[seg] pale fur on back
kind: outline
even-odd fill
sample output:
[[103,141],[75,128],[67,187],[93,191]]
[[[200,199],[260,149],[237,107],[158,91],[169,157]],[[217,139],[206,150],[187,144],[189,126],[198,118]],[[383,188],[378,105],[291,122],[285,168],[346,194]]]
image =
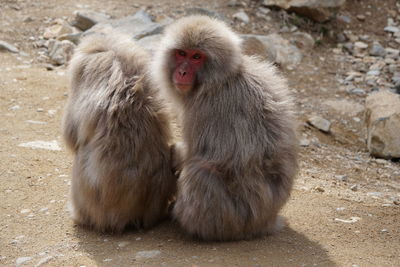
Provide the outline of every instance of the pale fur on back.
[[115,33],[104,34],[93,34],[84,39],[75,52],[69,68],[70,82],[70,93],[63,120],[63,134],[66,144],[74,153],[74,158],[71,191],[73,218],[78,224],[95,228],[100,231],[112,231],[119,232],[131,225],[141,228],[150,227],[166,215],[169,202],[176,191],[176,179],[171,171],[170,153],[168,143],[172,139],[164,107],[149,84],[147,74],[148,54],[135,44],[129,37]]
[[[224,23],[204,16],[191,16],[177,21],[167,29],[159,50],[153,63],[152,77],[161,85],[163,93],[172,103],[176,111],[182,115],[183,139],[185,146],[182,172],[178,181],[178,193],[173,212],[175,218],[186,232],[203,240],[231,240],[246,239],[276,231],[283,220],[277,214],[289,198],[297,168],[297,142],[293,109],[293,102],[285,80],[270,63],[264,62],[252,57],[244,56],[240,49],[240,39]],[[172,72],[175,67],[172,56],[174,49],[200,49],[206,53],[206,63],[198,75],[199,83],[189,94],[181,94],[174,86],[171,80]]]

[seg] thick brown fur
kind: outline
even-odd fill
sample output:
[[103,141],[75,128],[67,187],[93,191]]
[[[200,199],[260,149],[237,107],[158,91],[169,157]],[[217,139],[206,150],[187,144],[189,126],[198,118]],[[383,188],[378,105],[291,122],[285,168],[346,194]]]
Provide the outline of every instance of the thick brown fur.
[[168,144],[171,136],[167,118],[163,106],[150,86],[147,77],[148,55],[128,37],[114,33],[108,35],[94,34],[85,38],[75,52],[69,68],[71,83],[70,94],[63,121],[63,134],[66,144],[74,153],[74,157],[71,193],[72,217],[77,224],[90,227],[100,231],[120,232],[130,225],[140,228],[148,228],[166,216],[169,202],[176,190],[176,180],[171,169],[171,155]]
[[[179,20],[166,29],[165,36],[155,57],[152,71],[154,79],[177,112],[181,114],[185,148],[182,171],[178,183],[177,199],[173,211],[174,216],[186,232],[203,240],[232,240],[247,239],[278,230],[281,226],[282,219],[278,213],[289,197],[297,170],[297,142],[292,101],[285,79],[280,76],[272,65],[242,54],[239,37],[222,22],[203,16],[191,16]],[[171,78],[175,65],[173,54],[174,49],[199,49],[206,53],[207,60],[198,74],[195,88],[187,94],[181,93],[174,85]]]

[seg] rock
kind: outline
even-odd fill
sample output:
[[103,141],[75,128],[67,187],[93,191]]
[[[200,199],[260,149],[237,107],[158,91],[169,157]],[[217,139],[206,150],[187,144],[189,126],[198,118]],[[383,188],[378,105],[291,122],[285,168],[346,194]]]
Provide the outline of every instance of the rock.
[[365,15],[360,14],[356,16],[358,20],[363,21],[365,21],[366,18]]
[[24,122],[32,124],[44,125],[48,123],[46,122],[32,120],[27,120]]
[[313,37],[309,34],[304,32],[294,32],[291,37],[291,41],[299,48],[305,51],[309,51],[310,50],[314,47],[315,41]]
[[400,32],[400,28],[398,27],[392,26],[388,26],[384,28],[384,31],[392,33]]
[[387,48],[385,49],[386,51],[386,57],[389,58],[397,59],[399,58],[400,50],[391,48]]
[[52,140],[54,141],[35,141],[24,143],[22,143],[17,146],[22,147],[37,149],[41,149],[57,151],[61,151],[61,148],[56,140]]
[[329,132],[330,130],[331,122],[319,116],[314,116],[309,118],[308,118],[307,122],[314,127],[324,132]]
[[356,102],[348,100],[343,99],[341,100],[329,100],[324,102],[324,106],[325,105],[342,114],[345,114],[351,117],[356,115],[364,111],[364,106]]
[[369,53],[371,56],[375,56],[384,57],[386,55],[386,51],[384,47],[378,42],[374,42]]
[[187,15],[205,15],[214,18],[216,18],[223,21],[227,21],[225,17],[221,14],[217,12],[203,8],[199,7],[190,7],[192,8],[187,8],[185,11]]
[[72,33],[60,35],[57,39],[61,41],[66,40],[67,40],[75,44],[76,45],[80,44],[79,43],[80,37],[81,39],[82,33],[80,32],[78,33]]
[[69,34],[73,33],[73,29],[66,21],[59,19],[55,21],[57,23],[47,28],[46,28],[44,33],[43,36],[45,39],[49,39],[56,38],[60,36],[65,34]]
[[32,257],[20,257],[16,259],[16,266],[20,266],[32,260]]
[[336,18],[337,20],[342,22],[345,23],[350,24],[352,20],[351,19],[349,16],[343,15],[337,15]]
[[359,217],[350,217],[350,219],[348,220],[337,218],[336,218],[333,220],[337,222],[348,223],[354,223],[362,219]]
[[359,95],[365,95],[366,93],[364,89],[360,88],[354,88],[349,91],[350,94]]
[[18,48],[13,45],[8,43],[4,41],[1,41],[0,39],[0,51],[6,51],[14,53],[18,53],[19,52]]
[[152,250],[148,251],[141,251],[136,253],[135,258],[138,259],[146,259],[153,258],[157,256],[161,253],[159,250]]
[[55,258],[52,256],[48,256],[46,257],[45,257],[38,261],[36,265],[34,266],[37,267],[38,267],[46,264],[52,260],[53,259]]
[[360,41],[358,41],[354,43],[354,48],[359,49],[364,49],[368,48],[368,44],[365,43]]
[[332,10],[339,8],[345,3],[345,0],[318,0],[320,1],[314,0],[264,0],[262,4],[265,6],[277,6],[286,10],[295,12],[308,17],[318,22],[322,22],[326,21],[330,19],[332,15]]
[[137,43],[138,44],[147,50],[151,53],[155,53],[154,52],[158,47],[159,44],[162,37],[162,34],[157,34],[153,35],[147,36],[138,40]]
[[336,175],[334,176],[335,178],[336,179],[340,181],[346,182],[348,179],[347,175]]
[[343,46],[343,47],[347,52],[352,53],[353,53],[354,46],[353,44],[348,42],[349,43],[345,43]]
[[360,38],[361,41],[369,41],[370,40],[370,36],[368,35],[361,35]]
[[347,39],[351,42],[355,42],[359,40],[359,36],[355,34],[352,33],[352,31],[349,31],[347,30],[343,32]]
[[58,65],[62,65],[66,63],[71,59],[75,46],[75,44],[70,41],[66,40],[60,41],[56,40],[52,40],[49,44],[49,49],[48,54],[50,59],[53,64]]
[[380,192],[368,192],[367,195],[372,197],[376,199],[380,198],[382,195],[382,193]]
[[129,241],[123,241],[119,243],[118,246],[119,247],[120,247],[122,248],[127,246],[131,243]]
[[318,186],[314,188],[315,191],[323,193],[321,192],[325,192],[325,189],[322,187]]
[[348,40],[346,36],[342,33],[338,33],[336,37],[338,43],[343,43],[347,41]]
[[22,108],[18,105],[15,105],[11,107],[8,109],[14,111],[21,109]]
[[379,76],[380,75],[380,71],[378,70],[371,70],[367,72],[366,75],[369,76]]
[[370,66],[369,69],[369,70],[373,71],[373,70],[377,71],[375,70],[379,71],[383,69],[385,67],[386,63],[382,60],[378,61]]
[[85,36],[94,32],[105,33],[112,31],[116,31],[127,34],[135,39],[140,39],[147,36],[161,33],[165,26],[171,22],[170,20],[166,20],[161,23],[157,23],[153,22],[151,16],[143,10],[139,10],[138,12],[133,15],[117,19],[110,20],[97,24],[83,34]]
[[242,11],[235,13],[233,16],[233,18],[238,20],[246,24],[248,24],[250,20],[249,16],[243,11]]
[[358,185],[355,184],[351,186],[350,189],[353,191],[358,191]]
[[307,138],[303,138],[301,139],[300,140],[300,146],[304,147],[308,147],[310,144],[310,140],[306,139]]
[[293,68],[301,62],[302,58],[302,54],[298,48],[290,43],[289,41],[285,39],[279,34],[274,33],[269,35],[254,35],[250,34],[246,35],[240,35],[244,39],[251,38],[255,38],[262,42],[265,46],[268,52],[268,57],[273,59],[273,63],[274,61],[283,67],[289,68]]
[[369,152],[374,156],[384,158],[400,158],[400,136],[399,132],[400,126],[400,96],[396,94],[386,91],[383,91],[374,93],[367,97],[365,106],[366,108],[367,144]]
[[73,23],[72,21],[72,25],[79,29],[83,31],[85,31],[89,29],[95,25],[95,24],[109,20],[111,18],[108,14],[96,12],[91,10],[83,10],[79,11],[75,11],[74,13],[75,17]]
[[261,7],[259,7],[258,10],[259,12],[265,15],[269,14],[271,11],[269,8]]

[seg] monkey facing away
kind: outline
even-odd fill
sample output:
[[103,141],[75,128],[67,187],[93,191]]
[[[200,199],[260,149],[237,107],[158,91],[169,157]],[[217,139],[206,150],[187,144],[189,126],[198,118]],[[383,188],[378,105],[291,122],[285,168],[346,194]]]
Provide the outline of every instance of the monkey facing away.
[[94,34],[86,37],[78,47],[70,64],[71,90],[63,121],[63,134],[66,144],[74,153],[71,193],[72,215],[77,224],[91,227],[100,231],[120,232],[130,225],[140,228],[150,227],[166,215],[169,202],[176,190],[176,179],[171,170],[171,157],[168,144],[171,135],[167,119],[162,106],[150,84],[147,73],[148,55],[127,37],[114,33],[108,35]]
[[285,224],[278,213],[289,197],[297,170],[297,143],[292,103],[285,80],[277,74],[273,66],[242,54],[239,37],[223,23],[205,16],[191,16],[179,20],[167,28],[153,63],[152,75],[176,110],[181,113],[184,149],[182,169],[178,182],[178,192],[173,214],[184,230],[191,235],[204,240],[231,240],[246,239],[278,230]]

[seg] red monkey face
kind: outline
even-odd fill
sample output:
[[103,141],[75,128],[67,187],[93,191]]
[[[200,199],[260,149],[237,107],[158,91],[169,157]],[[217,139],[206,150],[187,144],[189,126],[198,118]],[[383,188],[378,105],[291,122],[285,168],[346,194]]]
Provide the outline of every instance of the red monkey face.
[[186,93],[193,89],[193,87],[196,81],[197,73],[201,68],[204,64],[206,57],[205,53],[200,50],[192,49],[177,49],[174,56],[175,60],[176,66],[175,70],[174,70],[172,79],[174,84],[181,92]]

